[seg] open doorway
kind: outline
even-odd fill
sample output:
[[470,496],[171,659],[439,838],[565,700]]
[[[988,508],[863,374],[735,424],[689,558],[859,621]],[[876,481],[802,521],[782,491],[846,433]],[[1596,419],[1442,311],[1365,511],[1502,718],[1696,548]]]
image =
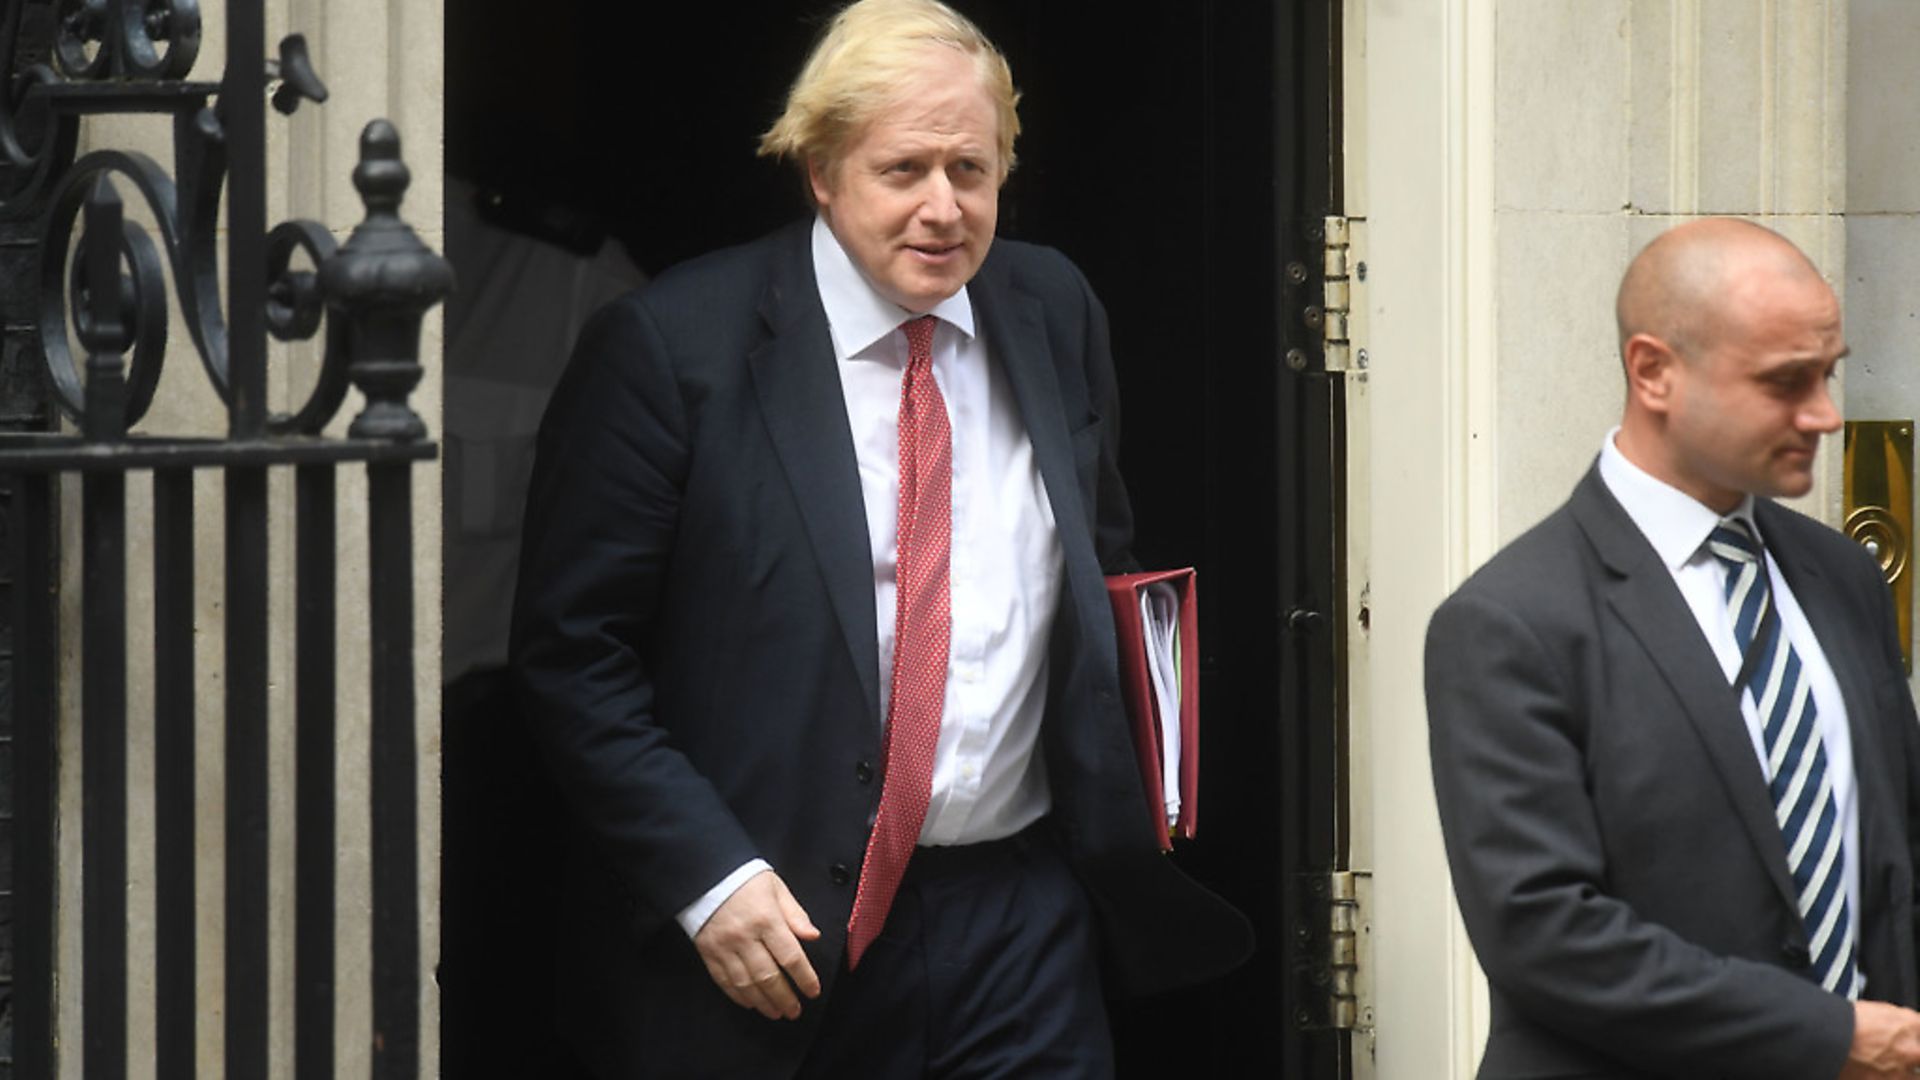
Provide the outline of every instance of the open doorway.
[[[1324,917],[1310,884],[1338,864],[1335,564],[1338,416],[1305,309],[1317,302],[1318,222],[1338,205],[1333,131],[1337,0],[1214,1],[1120,9],[1092,3],[957,0],[1008,55],[1023,95],[1020,164],[1002,195],[1000,234],[1060,247],[1082,268],[1109,309],[1125,419],[1122,463],[1137,510],[1136,554],[1146,566],[1196,565],[1200,574],[1204,743],[1201,837],[1172,857],[1253,919],[1260,950],[1242,971],[1216,985],[1117,1007],[1121,1075],[1341,1077],[1346,1039],[1325,1027]],[[808,212],[795,178],[752,153],[832,0],[750,0],[723,5],[637,5],[594,0],[548,0],[533,19],[516,0],[447,0],[449,222],[463,212],[567,254],[583,297],[713,248],[750,239]],[[443,1075],[569,1077],[545,1016],[545,955],[558,807],[483,658],[449,688],[444,728]],[[448,469],[469,469],[477,442],[495,472],[513,468],[512,432],[448,384]],[[449,676],[457,676],[453,635],[507,602],[487,574],[457,572],[458,520],[449,519]],[[464,480],[448,474],[449,513],[497,542],[518,506],[454,504]],[[1303,373],[1284,362],[1290,348],[1307,357]],[[449,379],[469,369],[450,354]],[[562,358],[526,355],[536,368]]]

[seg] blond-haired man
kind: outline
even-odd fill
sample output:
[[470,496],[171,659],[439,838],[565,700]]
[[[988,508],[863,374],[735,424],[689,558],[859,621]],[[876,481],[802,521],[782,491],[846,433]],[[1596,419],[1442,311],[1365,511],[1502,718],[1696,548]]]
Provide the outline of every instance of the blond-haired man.
[[1115,395],[1104,313],[1076,268],[1057,252],[994,239],[998,192],[1013,162],[1016,93],[1004,59],[970,22],[934,0],[862,0],[841,11],[816,46],[761,150],[796,163],[817,211],[811,221],[680,267],[604,311],[586,332],[544,424],[528,512],[513,654],[525,705],[601,870],[575,886],[561,1019],[600,1077],[1108,1076],[1113,1071],[1102,990],[1148,990],[1216,975],[1246,955],[1245,921],[1160,858],[1128,746],[1102,571],[1126,566],[1131,515],[1115,465]]
[[1631,263],[1617,305],[1627,398],[1621,421],[1565,507],[1502,551],[1440,608],[1428,631],[1426,675],[1435,786],[1460,909],[1493,992],[1492,1024],[1480,1075],[1491,1080],[1543,1077],[1740,1077],[1791,1080],[1908,1076],[1920,1069],[1920,976],[1914,956],[1914,856],[1920,833],[1920,736],[1887,590],[1873,561],[1842,535],[1771,501],[1808,493],[1818,440],[1841,425],[1828,385],[1845,350],[1838,299],[1805,256],[1779,235],[1743,220],[1701,219],[1663,233]]

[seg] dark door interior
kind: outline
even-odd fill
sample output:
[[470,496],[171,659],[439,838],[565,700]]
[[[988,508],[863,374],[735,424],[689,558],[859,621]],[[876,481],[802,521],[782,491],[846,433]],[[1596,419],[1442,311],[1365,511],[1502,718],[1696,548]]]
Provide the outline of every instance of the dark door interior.
[[[1250,915],[1260,942],[1255,959],[1223,983],[1117,1007],[1121,1075],[1341,1077],[1347,1041],[1325,1028],[1324,912],[1314,882],[1337,863],[1336,539],[1339,414],[1305,312],[1318,298],[1318,221],[1338,205],[1335,112],[1338,0],[1230,0],[1148,5],[1019,0],[959,0],[1008,55],[1023,95],[1020,164],[1002,195],[1000,234],[1059,246],[1081,266],[1108,307],[1123,394],[1125,468],[1138,519],[1136,554],[1147,567],[1196,565],[1202,597],[1204,755],[1201,837],[1172,857]],[[447,0],[448,170],[510,193],[509,217],[559,240],[603,229],[648,273],[705,250],[754,237],[807,211],[796,178],[752,154],[831,1],[667,5],[549,0],[534,14],[519,0]],[[452,691],[446,725],[443,1029],[445,1076],[565,1076],[541,1006],[540,915],[549,881],[553,805],[523,740],[493,696]],[[1307,370],[1296,373],[1284,357],[1300,348]]]

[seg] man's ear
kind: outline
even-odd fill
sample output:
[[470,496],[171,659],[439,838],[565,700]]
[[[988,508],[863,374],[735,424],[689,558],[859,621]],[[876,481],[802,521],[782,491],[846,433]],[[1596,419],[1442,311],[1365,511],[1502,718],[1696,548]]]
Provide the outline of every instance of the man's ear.
[[831,165],[823,162],[817,157],[808,156],[806,166],[808,183],[817,207],[825,211],[830,205],[832,193]]
[[1639,333],[1629,338],[1623,348],[1623,360],[1629,397],[1635,405],[1648,412],[1663,415],[1669,410],[1673,394],[1676,369],[1684,361],[1667,341],[1651,334]]

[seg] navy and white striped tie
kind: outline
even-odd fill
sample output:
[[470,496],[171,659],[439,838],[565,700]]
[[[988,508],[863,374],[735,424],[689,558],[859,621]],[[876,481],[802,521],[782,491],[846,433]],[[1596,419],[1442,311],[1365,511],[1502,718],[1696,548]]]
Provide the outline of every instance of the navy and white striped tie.
[[1707,547],[1726,567],[1726,599],[1743,661],[1734,689],[1752,695],[1762,726],[1770,794],[1786,848],[1788,867],[1797,891],[1799,909],[1809,939],[1813,973],[1824,988],[1854,999],[1859,994],[1855,931],[1843,882],[1842,830],[1808,679],[1772,605],[1767,573],[1757,540],[1742,519],[1728,516],[1711,533]]

